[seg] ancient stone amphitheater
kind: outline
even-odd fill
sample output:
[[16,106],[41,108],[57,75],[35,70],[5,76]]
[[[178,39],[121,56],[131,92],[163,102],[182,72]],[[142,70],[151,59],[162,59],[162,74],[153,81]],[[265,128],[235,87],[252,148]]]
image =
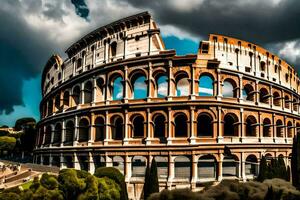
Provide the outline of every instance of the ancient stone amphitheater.
[[35,162],[39,164],[86,170],[92,172],[99,166],[112,166],[118,168],[125,176],[130,197],[138,198],[142,195],[145,168],[152,159],[157,161],[159,181],[161,188],[170,188],[189,187],[194,190],[201,187],[202,183],[231,179],[247,180],[256,176],[258,172],[258,162],[263,155],[268,158],[284,156],[286,164],[290,165],[290,158],[292,138],[300,128],[299,111],[299,79],[294,68],[267,50],[255,44],[222,35],[211,34],[206,42],[201,40],[197,54],[178,56],[174,50],[166,50],[160,34],[160,30],[148,12],[144,12],[120,20],[99,28],[83,37],[66,50],[67,58],[63,61],[59,55],[53,55],[46,64],[42,76],[42,90],[43,98],[40,105],[41,120],[38,124],[39,131],[34,152]]

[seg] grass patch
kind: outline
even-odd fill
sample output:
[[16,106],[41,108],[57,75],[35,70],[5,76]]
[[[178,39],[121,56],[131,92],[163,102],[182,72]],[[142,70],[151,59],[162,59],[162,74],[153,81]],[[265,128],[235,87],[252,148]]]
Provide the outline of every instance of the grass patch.
[[31,185],[33,181],[31,180],[27,182],[21,185],[21,187],[24,189],[22,190],[28,189],[29,189],[29,188]]

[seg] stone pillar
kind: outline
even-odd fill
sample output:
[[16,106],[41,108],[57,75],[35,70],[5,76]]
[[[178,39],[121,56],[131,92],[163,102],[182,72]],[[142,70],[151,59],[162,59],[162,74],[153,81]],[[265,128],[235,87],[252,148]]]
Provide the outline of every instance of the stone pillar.
[[110,124],[109,120],[108,111],[105,111],[105,132],[104,145],[108,145],[108,141],[112,138],[109,133],[111,133],[110,128]]
[[73,146],[77,146],[78,142],[79,130],[79,122],[78,117],[79,116],[75,115],[75,127],[73,128],[75,128],[74,132],[74,136],[73,139],[74,137]]
[[125,181],[127,183],[129,182],[132,174],[132,165],[131,163],[132,157],[127,155],[125,157],[125,164],[124,162],[125,166],[123,167],[125,167],[124,171]]
[[217,141],[218,143],[223,142],[223,134],[224,136],[223,129],[222,114],[222,109],[219,105],[217,108],[218,113],[217,124]]
[[218,181],[222,181],[223,177],[222,175],[223,171],[223,165],[222,167],[223,161],[223,154],[221,154],[219,155],[218,168],[218,175],[217,179]]
[[270,106],[272,108],[274,104],[273,101],[273,92],[272,85],[270,85],[270,96],[271,94],[270,98],[270,102],[269,100]]
[[90,151],[88,156],[89,164],[89,173],[94,174],[95,172],[95,166],[92,153]]
[[276,142],[277,135],[276,131],[277,131],[275,119],[275,115],[273,112],[272,117],[273,131],[273,141]]
[[66,133],[66,122],[64,118],[62,121],[62,131],[61,138],[61,142],[60,146],[63,147]]
[[73,62],[73,74],[72,72],[73,76],[73,78],[76,74],[76,64],[75,60],[71,62]]
[[146,124],[147,128],[146,131],[147,129],[146,134],[147,134],[146,137],[146,142],[147,146],[149,144],[151,144],[151,140],[153,137],[153,135],[151,135],[151,113],[149,107],[147,110],[147,120]]
[[190,97],[193,101],[194,100],[196,95],[195,92],[195,79],[194,74],[195,76],[195,65],[192,64],[190,67],[191,69],[191,91],[190,95],[191,93]]
[[107,155],[105,157],[106,163],[106,167],[113,167],[113,162],[112,158]]
[[77,153],[74,153],[73,156],[74,160],[73,158],[74,162],[74,168],[78,170],[81,170],[80,165],[78,158]]
[[171,188],[172,186],[172,182],[175,177],[175,167],[174,160],[175,158],[171,155],[169,153],[169,160],[168,165],[169,163],[168,170],[168,176],[167,185],[168,189],[173,189]]
[[124,123],[124,130],[125,136],[123,140],[124,141],[124,145],[127,145],[129,141],[128,125],[128,120],[129,122],[128,115],[128,110],[125,110],[124,113],[124,120],[125,118]]
[[95,130],[96,132],[95,127],[94,121],[95,123],[95,118],[96,118],[94,113],[91,113],[91,117],[90,130],[90,134],[89,138],[88,145],[92,145],[92,144],[95,140]]
[[123,90],[124,98],[124,103],[128,103],[128,99],[129,99],[128,95],[129,87],[128,70],[128,66],[126,64],[124,67],[124,92]]
[[93,50],[93,57],[92,64],[92,68],[95,68],[96,66],[96,54],[97,44],[95,44]]
[[50,152],[49,157],[49,166],[52,166],[53,160],[52,154]]
[[172,70],[173,64],[172,60],[169,60],[168,75],[168,100],[172,100],[172,96],[174,96],[174,93],[173,88],[175,91],[174,87],[175,89],[174,84],[174,79]]
[[81,83],[81,87],[80,98],[81,96],[79,104],[83,104],[86,102],[84,101],[85,95],[85,87],[84,89],[85,83]]
[[221,91],[222,87],[221,80],[221,72],[219,68],[215,71],[217,71],[217,100],[221,100],[222,96],[222,92]]
[[148,65],[148,78],[147,76],[148,82],[148,86],[147,84],[148,88],[148,93],[147,100],[148,102],[151,101],[153,90],[155,88],[151,87],[153,86],[152,82],[153,84],[152,70],[153,72],[152,65],[152,64],[149,60]]
[[64,157],[62,152],[60,155],[60,169],[64,169],[67,168],[65,162]]
[[167,144],[172,144],[172,137],[173,139],[172,130],[172,125],[171,121],[172,117],[172,111],[170,107],[168,107],[168,120],[167,118],[168,122],[168,130],[167,134],[168,134],[167,140]]
[[[124,50],[123,58],[126,59],[127,53],[127,37],[125,34],[123,39],[124,45],[124,49],[123,52]],[[123,33],[126,34],[126,33],[127,32]]]
[[196,155],[194,153],[192,156],[192,179],[191,183],[192,189],[193,191],[196,187],[196,185],[198,178],[198,160]]
[[243,75],[239,75],[239,102],[241,102],[242,104],[243,100]]
[[244,125],[245,125],[244,113],[244,109],[242,108],[240,108],[240,128],[239,135],[237,135],[241,138],[240,139],[242,143],[245,138],[246,138],[245,129]]
[[246,175],[245,168],[246,170],[245,165],[246,159],[243,151],[241,154],[241,177],[244,182],[246,181]]
[[53,126],[51,126],[51,134],[50,132],[51,136],[49,147],[52,147],[53,142],[54,138],[55,131]]
[[196,142],[195,125],[195,121],[194,117],[195,113],[195,108],[196,107],[192,106],[190,108],[190,142],[191,144],[195,144]]
[[92,99],[92,105],[96,105],[95,104],[97,101],[97,79],[94,77],[92,81],[93,82],[93,86]]
[[255,85],[255,104],[258,105],[259,103],[259,101],[260,95],[258,86],[259,82],[260,81],[256,80]]

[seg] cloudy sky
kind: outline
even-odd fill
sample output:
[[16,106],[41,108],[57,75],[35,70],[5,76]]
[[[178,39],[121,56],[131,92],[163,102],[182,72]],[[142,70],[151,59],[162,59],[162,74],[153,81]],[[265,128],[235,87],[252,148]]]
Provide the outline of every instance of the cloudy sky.
[[85,34],[100,26],[121,18],[147,10],[153,15],[154,19],[158,22],[167,47],[176,49],[179,54],[192,53],[196,51],[199,40],[206,39],[209,33],[221,33],[256,43],[268,48],[272,52],[284,58],[300,71],[300,0],[169,0],[45,0],[1,0],[0,15],[0,126],[4,124],[13,125],[17,118],[25,116],[32,116],[39,120],[39,112],[38,107],[40,99],[40,77],[43,66],[52,53],[58,53],[65,58],[64,50],[75,41]]

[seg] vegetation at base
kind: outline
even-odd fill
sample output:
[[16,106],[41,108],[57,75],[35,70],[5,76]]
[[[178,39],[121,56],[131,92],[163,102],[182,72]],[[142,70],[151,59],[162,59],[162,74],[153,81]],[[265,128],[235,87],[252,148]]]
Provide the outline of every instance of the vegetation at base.
[[120,197],[121,200],[128,200],[128,196],[127,189],[125,181],[125,177],[124,176],[118,169],[111,167],[99,167],[101,168],[97,168],[94,174],[95,176],[99,178],[106,177],[113,180],[119,185],[121,190]]
[[[27,189],[22,187],[17,187],[5,190],[0,193],[0,200],[13,200],[17,199],[26,200],[121,200],[121,193],[122,195],[121,187],[116,181],[106,176],[103,176],[99,178],[87,172],[73,169],[64,169],[60,171],[58,176],[53,175],[45,173],[40,177],[42,178],[35,177],[31,184],[27,184]],[[118,177],[122,179],[122,177]]]
[[147,199],[152,193],[156,193],[159,192],[159,185],[157,171],[157,165],[155,159],[152,159],[151,168],[149,166],[149,164],[148,164],[145,175],[144,190],[144,199]]
[[282,157],[276,158],[272,158],[270,162],[267,162],[265,156],[262,156],[261,161],[260,159],[259,174],[256,180],[262,182],[267,179],[279,178],[285,180],[289,180],[289,170],[286,166],[284,161]]
[[9,152],[13,150],[15,148],[16,144],[16,138],[7,136],[1,136],[0,139],[0,153],[1,151],[0,155],[2,156],[4,152]]
[[300,135],[298,132],[297,136],[295,136],[293,140],[292,153],[291,166],[292,178],[292,182],[295,187],[299,189],[300,189]]
[[147,200],[175,200],[179,199],[188,200],[268,200],[293,200],[300,199],[300,191],[296,190],[296,188],[292,186],[292,184],[281,179],[270,179],[263,182],[248,181],[250,182],[240,182],[233,180],[224,180],[219,184],[215,186],[211,186],[199,192],[191,192],[190,190],[186,189],[164,190],[159,193],[155,193],[150,196]]

